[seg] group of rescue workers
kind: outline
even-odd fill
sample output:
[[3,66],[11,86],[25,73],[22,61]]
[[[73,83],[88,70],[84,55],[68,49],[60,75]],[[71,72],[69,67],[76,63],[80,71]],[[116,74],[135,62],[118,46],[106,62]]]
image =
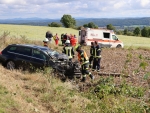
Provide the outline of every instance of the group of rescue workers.
[[[76,35],[71,35],[73,34],[68,35],[66,32],[66,34],[62,33],[61,35],[61,39],[62,45],[64,45],[66,41],[66,40],[70,40],[70,44],[73,46],[75,46],[77,42],[76,37]],[[54,36],[53,36],[51,32],[49,31],[47,31],[45,37],[46,37],[44,41],[45,42],[49,41],[51,44],[52,38],[54,40],[56,45],[58,45],[59,39],[57,32]],[[46,43],[45,44],[46,46]]]
[[[90,53],[90,58],[88,58],[87,54],[83,48],[82,50],[82,46],[78,44],[75,45],[75,47],[70,44],[70,40],[68,38],[64,40],[63,38],[62,44],[64,45],[62,52],[63,53],[67,55],[68,55],[70,61],[72,61],[72,60],[75,56],[74,47],[75,49],[78,54],[78,61],[80,62],[81,66],[82,78],[81,82],[85,82],[86,80],[86,75],[90,75],[89,76],[93,81],[94,79],[94,77],[89,70],[89,67],[92,68],[92,71],[95,71],[99,72],[100,70],[101,53],[101,47],[99,45],[97,41],[93,42],[91,42]],[[48,39],[49,37],[48,38],[46,34],[46,38],[42,41],[44,42],[44,46],[47,46],[48,48],[48,44],[50,40]],[[92,63],[93,61],[93,65]]]
[[70,44],[73,46],[75,46],[77,42],[76,35],[71,35],[73,34],[68,35],[66,32],[66,34],[62,33],[61,36],[61,41],[63,46],[67,40],[70,40]]

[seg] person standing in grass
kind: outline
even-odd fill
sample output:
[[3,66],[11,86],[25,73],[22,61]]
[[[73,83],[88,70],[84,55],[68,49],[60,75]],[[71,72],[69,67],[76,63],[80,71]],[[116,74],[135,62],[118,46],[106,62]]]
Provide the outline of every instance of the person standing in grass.
[[52,42],[52,38],[53,36],[51,32],[49,31],[47,31],[45,37],[49,40],[50,44]]
[[59,38],[57,32],[56,35],[53,37],[55,41],[55,44],[58,45]]
[[61,34],[61,40],[63,46],[65,44],[64,39],[64,33]]

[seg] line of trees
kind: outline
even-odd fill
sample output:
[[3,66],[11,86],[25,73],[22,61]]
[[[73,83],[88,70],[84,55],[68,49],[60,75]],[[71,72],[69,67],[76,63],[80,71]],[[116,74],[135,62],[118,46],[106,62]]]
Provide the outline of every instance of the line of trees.
[[[64,14],[61,19],[61,21],[60,19],[61,24],[56,22],[53,22],[47,25],[50,27],[61,27],[63,26],[67,28],[71,28],[78,29],[78,30],[82,27],[94,28],[98,28],[99,27],[92,22],[89,22],[89,23],[82,25],[84,26],[78,26],[77,28],[76,24],[76,20],[70,15],[68,15]],[[105,27],[110,30],[114,30],[116,33],[117,34],[123,35],[134,36],[150,37],[150,27],[142,27],[144,28],[137,27],[133,29],[130,29],[126,28],[123,30],[116,30],[116,28],[111,24],[109,24]]]
[[135,36],[149,37],[150,39],[150,27],[142,27],[144,28],[137,27],[133,28],[135,29],[131,29],[125,28],[123,31],[119,30],[116,32],[117,34],[122,35]]

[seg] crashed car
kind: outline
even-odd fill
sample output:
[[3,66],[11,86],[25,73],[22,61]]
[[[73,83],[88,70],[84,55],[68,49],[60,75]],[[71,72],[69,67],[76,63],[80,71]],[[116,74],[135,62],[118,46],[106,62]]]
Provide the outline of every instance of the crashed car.
[[0,61],[4,67],[5,66],[8,69],[13,69],[21,67],[26,68],[37,68],[42,69],[46,67],[51,67],[61,73],[63,72],[64,74],[68,76],[68,72],[70,72],[74,73],[74,65],[77,63],[70,63],[68,56],[66,54],[60,53],[54,50],[50,49],[47,47],[35,45],[23,44],[12,44],[10,45],[9,45],[4,49],[0,52]]

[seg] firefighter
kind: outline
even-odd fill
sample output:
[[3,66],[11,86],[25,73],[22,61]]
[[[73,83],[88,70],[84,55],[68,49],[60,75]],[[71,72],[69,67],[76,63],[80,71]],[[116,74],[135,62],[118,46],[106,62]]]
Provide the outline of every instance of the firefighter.
[[65,42],[64,41],[64,33],[61,34],[61,40],[63,46]]
[[91,42],[90,55],[89,62],[89,66],[91,69],[92,65],[93,64],[91,64],[93,60],[93,57],[94,53],[93,55],[94,51],[94,42]]
[[78,61],[79,61],[81,65],[82,77],[83,75],[81,82],[85,82],[86,80],[86,74],[88,74],[93,81],[94,77],[88,70],[89,64],[89,60],[85,51],[81,49],[81,45],[77,45],[76,44],[75,49],[78,53]]
[[95,45],[93,53],[94,56],[93,65],[92,71],[95,71],[97,68],[97,72],[101,71],[100,70],[100,66],[101,56],[101,49],[97,41],[95,41]]
[[66,53],[64,54],[68,55],[70,61],[72,61],[72,58],[74,58],[74,49],[70,44],[70,40],[66,40],[65,45],[63,48],[63,49],[62,53]]
[[45,38],[43,41],[45,47],[48,47],[48,42],[49,42],[48,38]]

